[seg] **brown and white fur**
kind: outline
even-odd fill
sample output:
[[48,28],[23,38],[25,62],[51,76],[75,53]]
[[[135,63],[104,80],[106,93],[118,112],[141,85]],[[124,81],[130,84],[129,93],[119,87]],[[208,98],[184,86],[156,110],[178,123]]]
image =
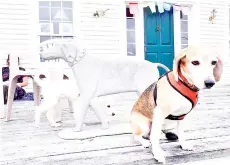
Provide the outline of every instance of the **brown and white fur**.
[[[173,88],[168,82],[166,77],[164,75],[157,83],[157,95],[156,106],[154,102],[153,86],[155,85],[150,85],[142,94],[137,101],[134,106],[131,113],[130,123],[135,140],[139,141],[144,147],[151,147],[154,158],[159,162],[165,163],[165,158],[164,153],[160,146],[159,142],[162,129],[163,129],[165,119],[169,114],[176,115],[180,115],[189,112],[192,106],[190,102]],[[222,62],[216,53],[209,48],[194,46],[189,46],[181,51],[174,59],[173,67],[173,71],[175,80],[181,79],[178,75],[178,69],[180,69],[183,76],[187,79],[189,83],[195,85],[197,88],[202,89],[211,88],[216,82],[220,80],[223,65]],[[177,121],[173,121],[177,123],[177,133],[181,147],[185,150],[192,150],[192,145],[186,142],[184,135],[183,127],[184,125],[183,120],[179,120]]]

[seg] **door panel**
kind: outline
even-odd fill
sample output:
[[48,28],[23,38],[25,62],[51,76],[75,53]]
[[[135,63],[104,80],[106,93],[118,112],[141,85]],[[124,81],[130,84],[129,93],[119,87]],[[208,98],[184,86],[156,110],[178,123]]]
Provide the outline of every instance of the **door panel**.
[[145,31],[149,32],[150,31],[151,31],[151,35],[147,35],[147,33],[145,33],[145,39],[146,43],[153,45],[155,45],[159,44],[159,39],[158,41],[159,36],[159,32],[158,34],[156,30],[157,29],[153,30],[153,27],[157,27],[157,23],[156,16],[154,15],[152,15],[148,13],[145,18],[146,19],[145,24]]
[[[145,59],[152,62],[158,62],[163,64],[172,69],[172,65],[174,56],[174,45],[173,24],[173,11],[166,11],[163,13],[159,13],[157,9],[157,12],[153,14],[149,8],[145,8],[144,11],[144,26],[145,32],[144,30],[145,44]],[[161,75],[165,72],[164,71],[160,69],[160,73]]]

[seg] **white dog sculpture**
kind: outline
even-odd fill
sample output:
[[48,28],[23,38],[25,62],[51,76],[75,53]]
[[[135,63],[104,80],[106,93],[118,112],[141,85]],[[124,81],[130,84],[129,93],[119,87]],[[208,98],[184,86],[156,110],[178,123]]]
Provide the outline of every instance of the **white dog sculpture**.
[[[161,67],[168,71],[169,69],[165,66],[161,64],[157,63],[152,63],[145,60],[141,60],[135,57],[130,57],[126,56],[122,57],[109,55],[94,55],[86,54],[86,50],[82,49],[77,45],[75,40],[56,40],[44,41],[41,46],[43,50],[40,54],[42,58],[46,60],[55,59],[62,59],[67,62],[70,67],[71,67],[76,80],[76,82],[80,92],[80,96],[78,100],[73,105],[75,111],[74,115],[76,123],[75,131],[81,131],[83,123],[84,118],[89,105],[95,110],[97,116],[100,120],[102,124],[102,128],[108,128],[108,122],[105,110],[102,110],[103,106],[97,102],[97,97],[102,96],[121,93],[128,92],[137,92],[139,96],[144,90],[148,86],[159,78],[159,73],[157,67]],[[47,49],[47,45],[51,45],[51,47]]]

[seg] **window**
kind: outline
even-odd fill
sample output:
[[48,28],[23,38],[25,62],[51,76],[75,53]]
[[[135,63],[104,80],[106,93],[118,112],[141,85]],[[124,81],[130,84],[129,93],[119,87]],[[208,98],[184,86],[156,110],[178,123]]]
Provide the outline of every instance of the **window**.
[[181,12],[181,22],[180,20],[181,26],[181,47],[182,49],[187,47],[188,45],[188,17],[187,15],[183,15]]
[[130,11],[128,7],[126,9],[126,18],[127,24],[126,22],[127,28],[126,26],[127,31],[126,29],[127,33],[127,55],[130,56],[135,56],[136,54],[136,50],[135,35],[135,18],[133,14],[130,14]]
[[42,42],[50,39],[59,38],[73,38],[73,6],[72,1],[39,1],[39,30],[39,36],[40,42]]

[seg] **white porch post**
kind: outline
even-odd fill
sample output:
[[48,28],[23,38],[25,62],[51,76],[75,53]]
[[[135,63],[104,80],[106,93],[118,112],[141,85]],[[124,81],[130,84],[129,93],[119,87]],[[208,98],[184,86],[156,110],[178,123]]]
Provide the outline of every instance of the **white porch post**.
[[197,2],[192,5],[191,10],[188,16],[188,45],[191,45],[196,44],[200,42],[200,28],[199,30],[200,26],[200,7],[199,3],[201,2]]
[[174,56],[176,56],[176,55],[181,49],[181,32],[180,17],[180,11],[173,9],[174,26]]
[[139,5],[138,7],[139,13],[139,14],[135,16],[135,32],[136,48],[136,56],[141,59],[145,59],[144,40],[144,16],[143,7]]

